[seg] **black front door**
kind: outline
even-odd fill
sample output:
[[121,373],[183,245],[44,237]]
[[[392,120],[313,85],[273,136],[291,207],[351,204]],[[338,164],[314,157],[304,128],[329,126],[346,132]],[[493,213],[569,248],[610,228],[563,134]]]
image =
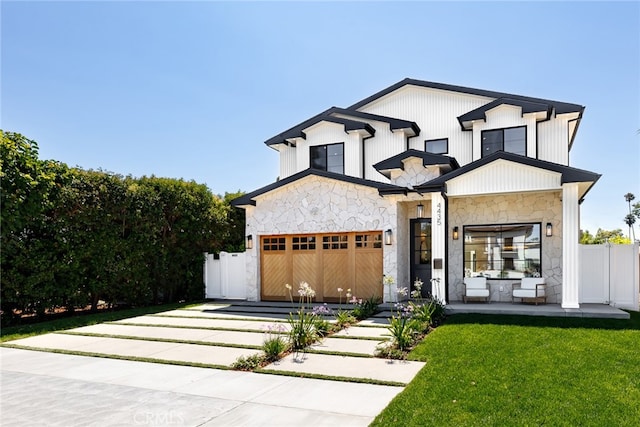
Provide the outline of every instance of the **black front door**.
[[422,297],[426,297],[431,294],[432,290],[431,284],[432,272],[432,265],[431,261],[432,251],[431,218],[422,218],[420,219],[414,219],[410,220],[411,239],[410,240],[411,264],[410,272],[411,274],[411,291],[415,290],[414,285],[417,277],[424,283],[421,290]]

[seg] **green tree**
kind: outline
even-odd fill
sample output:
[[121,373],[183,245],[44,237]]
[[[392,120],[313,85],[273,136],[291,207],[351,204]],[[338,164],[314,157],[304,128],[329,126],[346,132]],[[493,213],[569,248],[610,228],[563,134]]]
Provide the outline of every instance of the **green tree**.
[[245,227],[246,221],[245,210],[232,206],[231,202],[235,199],[244,195],[245,193],[241,191],[236,191],[238,192],[230,193],[226,192],[223,199],[227,212],[227,225],[222,250],[229,252],[241,252],[245,250]]
[[580,236],[580,244],[603,244],[608,242],[612,244],[627,244],[631,243],[629,238],[625,237],[621,229],[617,229],[610,231],[604,230],[599,228],[597,231],[595,236],[591,235],[588,230],[582,231],[581,229]]

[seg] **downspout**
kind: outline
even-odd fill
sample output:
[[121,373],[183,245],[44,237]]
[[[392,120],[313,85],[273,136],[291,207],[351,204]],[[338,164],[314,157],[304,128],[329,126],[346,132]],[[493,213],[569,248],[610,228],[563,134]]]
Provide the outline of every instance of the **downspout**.
[[363,137],[362,140],[362,154],[361,171],[361,175],[362,179],[367,179],[365,174],[366,172],[366,163],[365,146],[365,142],[366,140],[374,137],[374,135],[370,135],[369,137]]

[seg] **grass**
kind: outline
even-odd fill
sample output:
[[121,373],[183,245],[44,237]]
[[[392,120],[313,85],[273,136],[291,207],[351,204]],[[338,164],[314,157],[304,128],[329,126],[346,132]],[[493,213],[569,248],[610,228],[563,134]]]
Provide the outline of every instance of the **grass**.
[[529,317],[525,316],[454,315],[434,331],[409,354],[409,359],[428,362],[416,377],[373,422],[372,426],[408,426],[441,425],[471,426],[534,425],[571,426],[636,425],[640,416],[640,313],[631,312],[631,320]]
[[41,334],[96,324],[109,321],[114,321],[132,317],[150,314],[192,306],[195,304],[175,303],[162,305],[129,309],[111,311],[89,314],[84,313],[49,321],[7,327],[3,327],[0,331],[0,342],[4,342]]

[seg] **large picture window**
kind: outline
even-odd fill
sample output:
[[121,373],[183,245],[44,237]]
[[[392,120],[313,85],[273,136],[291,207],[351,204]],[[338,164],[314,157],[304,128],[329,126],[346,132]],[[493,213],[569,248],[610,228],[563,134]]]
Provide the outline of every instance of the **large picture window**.
[[311,168],[318,169],[341,174],[344,174],[344,143],[337,143],[333,144],[314,146],[310,147],[310,164]]
[[526,156],[526,126],[520,127],[489,130],[482,131],[482,158],[498,151],[503,151]]
[[493,279],[518,279],[524,277],[535,277],[541,274],[541,223],[528,224],[475,225],[464,227],[464,277],[471,277],[482,276]]

